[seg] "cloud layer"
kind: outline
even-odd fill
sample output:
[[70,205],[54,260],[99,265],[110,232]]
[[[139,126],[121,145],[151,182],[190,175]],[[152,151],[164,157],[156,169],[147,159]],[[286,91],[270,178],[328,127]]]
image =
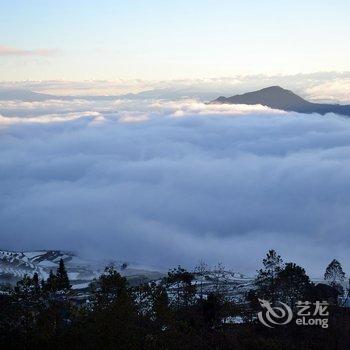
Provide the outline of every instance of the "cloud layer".
[[204,101],[212,100],[220,95],[231,96],[235,94],[251,91],[274,85],[279,85],[287,89],[292,90],[303,97],[318,102],[330,102],[350,103],[349,89],[350,85],[350,72],[317,72],[309,74],[281,75],[239,75],[228,77],[200,79],[190,79],[159,81],[150,81],[138,79],[129,80],[119,79],[108,81],[99,80],[79,81],[34,81],[12,82],[0,82],[0,90],[9,88],[16,89],[27,89],[57,95],[120,95],[132,93],[134,98],[176,99],[195,98]]
[[165,267],[177,264],[194,265],[201,257],[211,263],[219,261],[239,271],[253,273],[266,250],[273,247],[288,259],[304,264],[313,275],[319,275],[330,259],[337,257],[349,268],[350,189],[348,185],[350,174],[350,120],[333,115],[319,116],[273,111],[261,106],[208,106],[195,100],[167,101],[113,101],[103,107],[97,103],[83,106],[77,102],[68,102],[60,113],[47,113],[55,102],[36,103],[28,113],[9,112],[0,118],[0,214],[2,247],[13,249],[60,248],[136,261],[141,263]]
[[42,57],[50,56],[55,53],[55,51],[50,49],[35,49],[29,50],[12,47],[0,45],[0,56],[13,56],[17,57],[28,56],[44,56]]

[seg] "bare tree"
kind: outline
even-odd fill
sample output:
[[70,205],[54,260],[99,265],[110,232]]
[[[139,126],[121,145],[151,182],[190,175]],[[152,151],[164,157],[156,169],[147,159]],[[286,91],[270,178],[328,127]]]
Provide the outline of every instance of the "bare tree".
[[200,299],[203,299],[204,292],[203,288],[206,276],[206,275],[210,270],[209,266],[202,260],[200,260],[198,264],[195,268],[194,270],[195,274],[199,280],[199,295]]

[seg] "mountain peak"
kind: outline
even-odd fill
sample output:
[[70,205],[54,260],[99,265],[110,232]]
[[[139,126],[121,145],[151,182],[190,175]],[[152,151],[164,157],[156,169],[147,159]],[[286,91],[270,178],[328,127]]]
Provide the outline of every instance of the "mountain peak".
[[276,85],[274,86],[270,86],[262,89],[260,90],[271,91],[290,91],[281,87],[281,86]]
[[259,90],[257,91],[266,92],[281,94],[285,94],[288,95],[292,94],[300,98],[302,97],[300,97],[290,90],[289,90],[277,85],[274,86],[270,86]]
[[217,103],[248,104],[250,105],[255,104],[259,104],[267,106],[273,108],[285,110],[295,110],[295,108],[309,104],[307,101],[295,94],[291,91],[285,89],[279,86],[271,86],[253,92],[249,92],[241,95],[236,95],[225,99],[221,98],[214,101]]
[[271,86],[255,91],[246,93],[239,95],[235,95],[227,98],[222,96],[211,102],[218,104],[235,104],[258,105],[263,105],[275,109],[286,111],[293,111],[301,113],[320,113],[318,114],[335,113],[350,116],[350,105],[322,104],[312,103],[295,94],[296,93],[278,86]]

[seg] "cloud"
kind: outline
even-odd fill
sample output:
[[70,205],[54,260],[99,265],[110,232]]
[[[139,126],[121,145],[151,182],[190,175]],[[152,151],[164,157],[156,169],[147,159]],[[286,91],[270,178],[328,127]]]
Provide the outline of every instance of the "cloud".
[[35,49],[29,50],[12,47],[0,45],[0,56],[13,56],[17,57],[30,56],[34,56],[45,57],[50,56],[56,53],[57,52],[56,50],[48,49]]
[[198,100],[188,99],[176,101],[147,99],[145,100],[137,100],[119,99],[108,101],[101,101],[76,99],[67,101],[61,100],[31,101],[31,102],[14,100],[6,101],[0,101],[0,113],[3,117],[2,121],[8,124],[21,122],[26,123],[40,122],[45,118],[49,119],[51,115],[61,116],[63,122],[67,116],[74,114],[78,117],[88,113],[89,115],[93,112],[113,116],[122,122],[137,121],[139,122],[147,120],[152,116],[168,114],[169,116],[178,117],[192,115],[225,115],[229,116],[247,114],[255,112],[262,114],[284,114],[285,112],[277,110],[273,110],[267,107],[259,105],[232,105],[208,104]]
[[126,94],[125,99],[154,99],[171,100],[196,99],[202,101],[209,101],[221,95],[228,96],[255,90],[274,85],[279,85],[285,88],[292,90],[303,97],[318,102],[327,102],[331,99],[343,103],[350,103],[349,86],[350,72],[317,72],[310,74],[280,75],[240,75],[228,77],[201,79],[191,79],[160,81],[150,81],[138,79],[129,80],[123,79],[110,80],[66,81],[62,80],[54,81],[0,82],[0,89],[10,88],[15,89],[27,89],[50,94],[67,95],[122,95]]
[[30,116],[25,118],[17,117],[5,117],[0,115],[0,127],[3,126],[18,124],[26,124],[30,123],[47,124],[52,123],[65,122],[82,118],[91,117],[97,120],[101,120],[101,115],[97,112],[90,111],[83,114],[69,113],[62,116],[62,114],[56,114],[44,115],[32,117]]
[[220,261],[238,271],[253,274],[266,250],[275,247],[285,258],[304,265],[313,276],[321,275],[325,267],[332,258],[340,258],[346,269],[350,269],[348,229],[350,225],[350,194],[348,183],[350,172],[350,119],[333,115],[321,116],[273,111],[261,106],[211,106],[194,100],[172,101],[127,101],[117,100],[98,111],[91,105],[63,105],[61,113],[42,114],[51,106],[36,104],[26,115],[1,117],[0,122],[0,212],[2,247],[9,249],[34,249],[57,248],[73,250],[163,267],[180,264],[191,266],[202,258],[213,264]]
[[306,89],[306,93],[314,100],[329,101],[334,103],[338,101],[342,102],[343,101],[350,103],[350,77],[346,78],[340,79],[335,79],[331,81],[324,82]]

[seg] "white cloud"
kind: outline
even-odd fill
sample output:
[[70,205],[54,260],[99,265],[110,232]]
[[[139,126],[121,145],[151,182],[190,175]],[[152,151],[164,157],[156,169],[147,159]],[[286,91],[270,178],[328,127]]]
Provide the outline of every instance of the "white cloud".
[[344,103],[350,103],[348,92],[349,86],[350,72],[317,72],[310,74],[280,75],[239,75],[227,77],[200,79],[190,79],[159,81],[151,81],[136,79],[131,80],[119,79],[111,81],[89,80],[91,81],[35,81],[13,82],[0,82],[0,89],[13,88],[22,88],[55,95],[122,95],[130,93],[136,94],[142,92],[141,98],[170,99],[170,100],[187,98],[196,99],[203,101],[208,101],[221,95],[230,96],[238,93],[242,93],[274,85],[279,85],[285,88],[292,90],[303,97],[317,101],[328,101],[331,99]]
[[165,100],[134,100],[120,99],[109,101],[97,101],[75,100],[69,101],[53,100],[28,102],[18,101],[0,101],[0,111],[3,115],[0,120],[0,124],[35,123],[59,121],[66,121],[79,118],[83,116],[96,116],[107,115],[111,118],[115,118],[121,122],[138,122],[145,121],[152,117],[166,115],[176,117],[195,115],[216,115],[221,116],[225,115],[230,116],[254,113],[265,114],[286,114],[283,111],[273,110],[261,105],[237,105],[209,104],[196,100],[190,99],[173,101]]
[[85,112],[82,116],[81,114],[69,113],[64,115],[60,114],[41,115],[39,116],[22,118],[20,117],[5,117],[0,115],[0,127],[9,125],[18,124],[25,124],[32,123],[47,124],[52,123],[65,122],[88,117],[93,117],[96,121],[101,120],[101,116],[99,112]]
[[314,100],[337,102],[337,101],[350,103],[350,78],[346,78],[342,79],[337,79],[319,84],[306,89],[306,93]]
[[330,115],[324,116],[277,112],[261,106],[212,106],[194,100],[175,101],[110,101],[102,107],[97,101],[86,105],[63,104],[61,113],[45,113],[51,109],[61,109],[55,102],[38,103],[25,114],[25,106],[16,106],[22,114],[2,116],[0,122],[0,217],[3,248],[22,249],[56,248],[73,249],[161,266],[196,263],[201,257],[212,263],[220,261],[240,271],[252,273],[267,249],[276,248],[286,257],[306,266],[313,275],[321,274],[321,269],[334,257],[338,258],[350,269],[348,254],[350,240],[348,236],[350,201],[348,181],[350,174],[350,119]]

